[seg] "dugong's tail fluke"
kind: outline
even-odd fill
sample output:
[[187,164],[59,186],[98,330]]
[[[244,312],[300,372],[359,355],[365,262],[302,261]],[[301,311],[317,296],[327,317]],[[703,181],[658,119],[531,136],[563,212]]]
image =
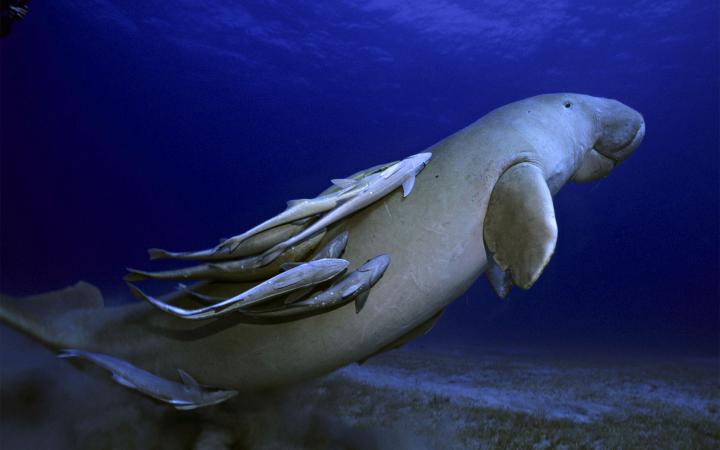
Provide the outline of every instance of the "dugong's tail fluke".
[[5,324],[49,347],[53,348],[58,347],[52,336],[41,321],[39,317],[34,317],[18,307],[15,300],[11,300],[5,297],[0,302],[0,322]]
[[80,333],[90,331],[86,330],[78,331],[76,327],[70,326],[71,316],[79,311],[101,308],[103,304],[103,299],[101,293],[96,287],[84,282],[79,282],[72,286],[43,294],[21,298],[15,298],[0,294],[0,322],[38,341],[45,346],[54,349],[77,346],[82,341],[83,337]]

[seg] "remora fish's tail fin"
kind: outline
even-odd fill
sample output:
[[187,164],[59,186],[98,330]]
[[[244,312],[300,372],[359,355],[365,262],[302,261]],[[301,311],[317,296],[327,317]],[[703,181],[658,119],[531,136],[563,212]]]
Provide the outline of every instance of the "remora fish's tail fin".
[[98,308],[103,307],[103,299],[99,290],[91,284],[83,282],[79,282],[74,285],[63,289],[38,295],[21,298],[15,298],[0,294],[0,322],[54,350],[61,348],[76,347],[83,336],[75,333],[76,328],[70,323],[71,318],[67,313],[83,309]]
[[123,281],[136,281],[145,280],[153,277],[151,273],[149,272],[139,270],[130,268],[127,268],[128,273],[124,276]]
[[163,249],[155,248],[151,248],[147,250],[150,260],[165,259],[169,259],[175,257],[175,253]]

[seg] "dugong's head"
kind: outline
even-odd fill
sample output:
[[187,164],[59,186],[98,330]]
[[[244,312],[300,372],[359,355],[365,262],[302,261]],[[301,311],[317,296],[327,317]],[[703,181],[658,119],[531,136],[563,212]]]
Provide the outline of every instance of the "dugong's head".
[[641,114],[633,109],[615,100],[576,94],[569,94],[564,101],[564,108],[576,108],[591,117],[594,123],[594,143],[581,156],[580,162],[572,178],[578,182],[586,182],[593,181],[606,176],[620,163],[629,157],[642,141],[645,133],[645,123]]

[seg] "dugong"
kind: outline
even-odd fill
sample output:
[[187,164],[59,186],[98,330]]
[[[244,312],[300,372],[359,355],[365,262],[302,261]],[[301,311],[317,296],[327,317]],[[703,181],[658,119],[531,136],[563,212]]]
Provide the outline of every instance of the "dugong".
[[[372,288],[364,308],[358,314],[351,303],[322,314],[271,323],[231,315],[214,321],[188,321],[167,315],[142,302],[110,308],[68,299],[69,308],[40,302],[5,299],[0,304],[0,320],[54,348],[75,348],[112,355],[171,380],[178,366],[192,372],[201,384],[229,389],[246,390],[276,387],[323,374],[386,349],[431,326],[444,308],[461,294],[484,272],[489,271],[496,289],[504,294],[512,283],[526,289],[536,281],[553,253],[557,234],[552,197],[567,181],[588,182],[605,176],[639,146],[646,130],[642,115],[616,100],[569,93],[534,96],[499,108],[427,149],[434,157],[418,176],[412,195],[404,199],[400,189],[330,227],[321,245],[347,230],[349,238],[343,258],[350,261],[349,272],[377,255],[389,254],[393,261],[380,281]],[[230,297],[253,284],[209,284],[198,289],[208,294]],[[177,294],[179,305],[192,301]]]

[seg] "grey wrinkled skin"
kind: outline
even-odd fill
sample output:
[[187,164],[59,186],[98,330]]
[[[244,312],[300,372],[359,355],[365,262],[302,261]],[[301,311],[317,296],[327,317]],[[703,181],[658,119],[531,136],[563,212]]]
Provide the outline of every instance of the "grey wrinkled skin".
[[[489,200],[496,182],[509,167],[528,161],[540,169],[552,194],[577,175],[592,150],[621,162],[641,142],[645,127],[641,115],[614,100],[563,93],[533,97],[503,106],[429,148],[434,157],[418,176],[412,194],[404,199],[399,189],[330,227],[324,240],[328,241],[345,230],[350,236],[343,258],[350,261],[349,271],[378,254],[392,254],[392,264],[371,291],[365,307],[359,314],[351,303],[304,319],[268,325],[237,321],[230,317],[218,320],[210,325],[174,318],[143,303],[114,308],[77,310],[60,317],[26,313],[0,306],[0,319],[52,346],[99,349],[170,378],[176,367],[188,368],[204,384],[239,389],[254,389],[278,386],[317,376],[364,359],[425,323],[465,291],[490,266],[482,232]],[[202,293],[227,297],[253,285],[228,283],[211,285]],[[193,301],[179,295],[177,302]]]

